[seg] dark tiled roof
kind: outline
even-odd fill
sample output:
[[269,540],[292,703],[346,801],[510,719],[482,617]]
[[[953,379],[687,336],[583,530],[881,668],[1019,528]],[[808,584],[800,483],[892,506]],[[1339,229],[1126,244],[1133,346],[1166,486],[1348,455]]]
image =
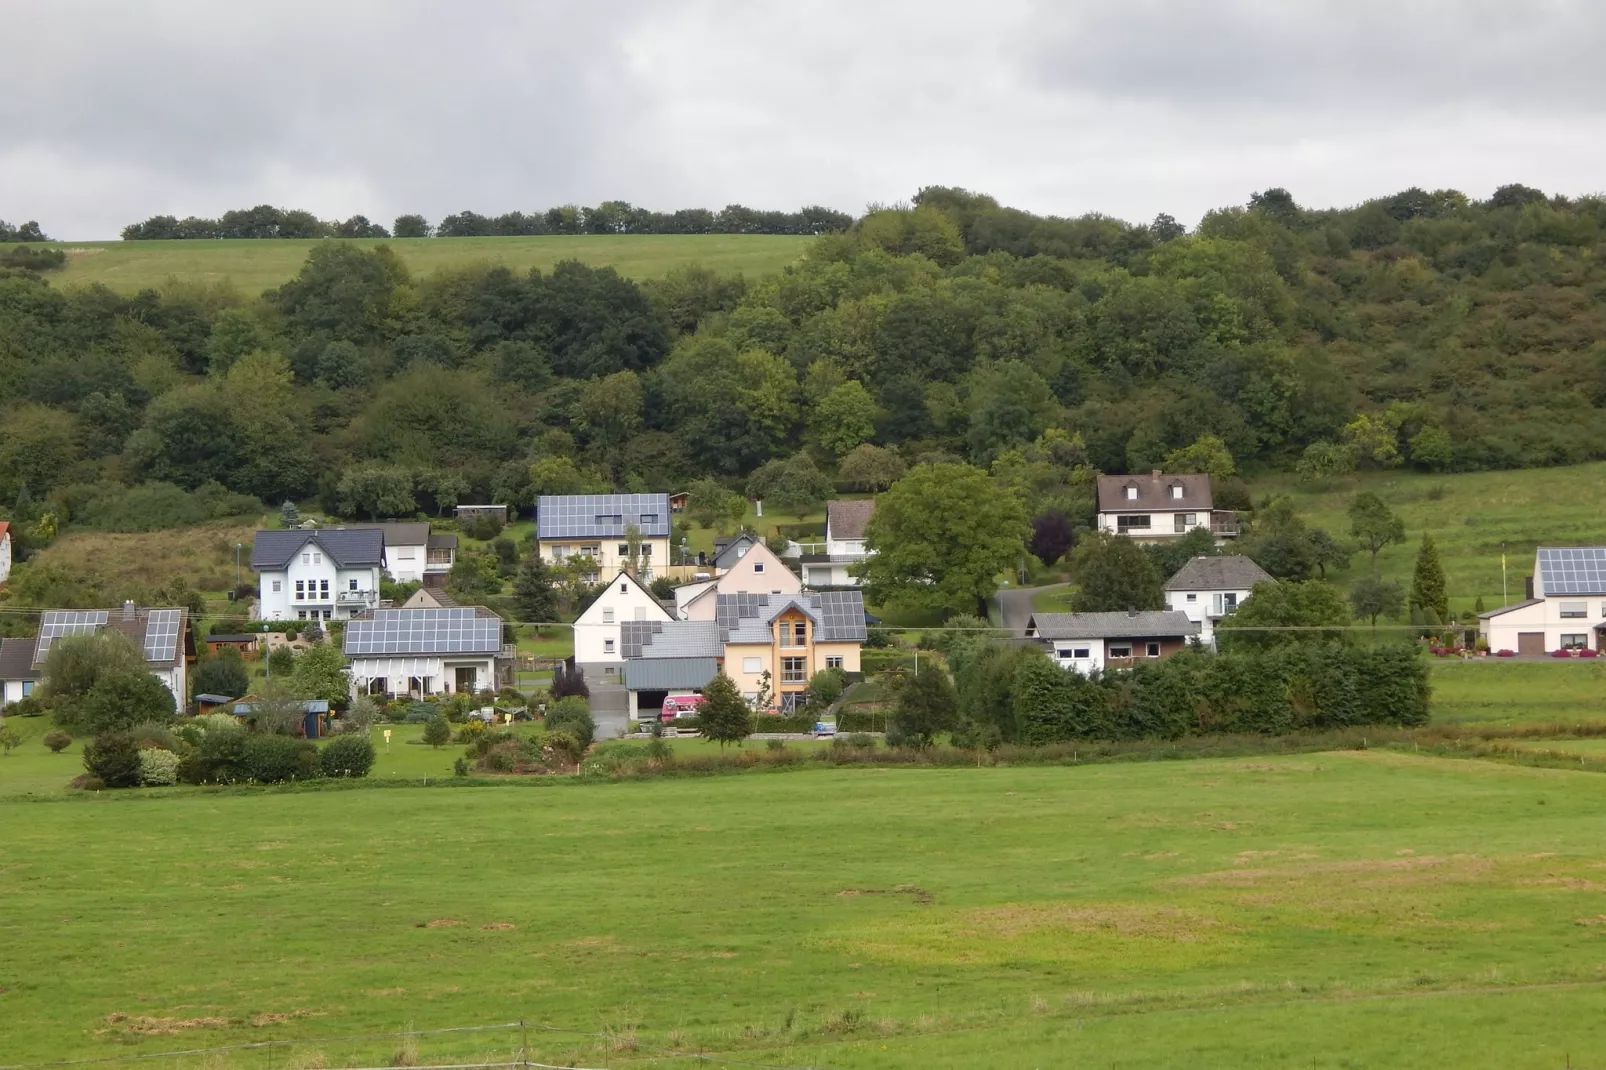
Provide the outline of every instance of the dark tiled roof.
[[427,549],[444,549],[448,548],[455,549],[458,545],[458,536],[454,534],[445,533],[441,534],[429,534],[427,542]]
[[322,529],[326,531],[337,530],[353,531],[366,530],[377,530],[381,532],[385,547],[400,546],[425,546],[430,536],[428,524],[423,522],[407,522],[391,521],[368,524],[356,524],[336,525]]
[[1478,614],[1479,619],[1489,619],[1512,611],[1526,608],[1543,603],[1544,599],[1535,598],[1521,601],[1516,603]]
[[621,622],[621,654],[624,659],[701,658],[718,658],[724,653],[719,624],[708,621],[632,621]]
[[1186,636],[1194,634],[1197,627],[1181,611],[1139,611],[1132,613],[1122,612],[1066,613],[1040,613],[1033,616],[1028,627],[1040,639],[1093,639]]
[[250,567],[255,571],[279,571],[285,569],[302,547],[315,541],[338,567],[369,567],[383,564],[383,535],[378,528],[350,529],[328,528],[313,530],[263,530],[256,532]]
[[1251,590],[1256,583],[1274,580],[1271,576],[1250,558],[1237,555],[1215,557],[1201,556],[1193,558],[1165,583],[1164,590]]
[[651,658],[628,661],[624,667],[624,683],[627,688],[638,691],[647,690],[694,689],[706,686],[718,673],[718,663],[714,657],[677,657],[673,658]]
[[768,625],[785,609],[795,606],[817,623],[816,640],[823,642],[862,642],[866,637],[866,624],[862,593],[858,591],[823,591],[807,594],[721,594],[716,597],[716,619],[725,637],[732,642],[766,642],[769,635]]
[[0,680],[17,681],[37,681],[40,677],[39,671],[32,666],[36,640],[32,638],[9,638],[0,641]]
[[223,634],[215,633],[207,636],[206,643],[241,643],[256,642],[261,636],[257,634],[247,633]]
[[[1097,478],[1099,512],[1188,511],[1211,511],[1212,503],[1210,476],[1202,474],[1175,475],[1155,472],[1141,475],[1102,475]],[[1182,497],[1173,499],[1170,488],[1180,485],[1182,489]],[[1137,496],[1134,500],[1127,497],[1127,487],[1137,487]]]
[[875,510],[875,499],[834,500],[827,504],[827,530],[830,538],[840,540],[857,540],[865,538],[865,530]]

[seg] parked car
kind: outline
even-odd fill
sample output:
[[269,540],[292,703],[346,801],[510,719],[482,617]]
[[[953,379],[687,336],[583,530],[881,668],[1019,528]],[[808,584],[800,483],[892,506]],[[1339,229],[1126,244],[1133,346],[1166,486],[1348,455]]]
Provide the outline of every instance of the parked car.
[[681,695],[665,698],[662,708],[662,719],[668,721],[683,717],[696,716],[707,699],[701,695]]

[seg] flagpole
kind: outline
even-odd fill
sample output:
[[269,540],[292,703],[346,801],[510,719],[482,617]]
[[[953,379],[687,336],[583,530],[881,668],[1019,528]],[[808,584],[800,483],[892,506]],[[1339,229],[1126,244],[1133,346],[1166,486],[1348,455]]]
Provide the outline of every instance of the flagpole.
[[1502,567],[1502,606],[1509,604],[1507,585],[1507,570],[1505,548],[1505,543],[1502,541],[1502,555],[1501,559]]

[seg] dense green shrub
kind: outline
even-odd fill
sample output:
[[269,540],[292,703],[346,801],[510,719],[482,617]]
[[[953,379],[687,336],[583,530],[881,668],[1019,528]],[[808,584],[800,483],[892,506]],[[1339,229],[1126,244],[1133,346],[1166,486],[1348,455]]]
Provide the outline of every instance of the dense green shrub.
[[438,712],[426,722],[422,737],[424,743],[437,748],[451,741],[452,734],[452,727],[444,713]]
[[275,734],[254,734],[247,737],[243,751],[243,772],[247,779],[261,783],[275,783],[316,778],[319,774],[319,756],[316,746],[308,741]]
[[247,734],[231,717],[226,725],[216,719],[221,715],[210,715],[206,720],[213,723],[208,726],[194,754],[186,757],[181,764],[180,778],[191,783],[230,783],[246,778],[245,757]]
[[177,711],[173,695],[162,682],[148,672],[117,670],[102,675],[84,697],[79,708],[79,719],[87,731],[96,734],[124,729],[143,723],[171,721]]
[[177,783],[180,760],[179,756],[171,751],[152,748],[139,750],[140,783],[147,786],[163,786]]
[[560,699],[549,708],[545,720],[546,729],[551,733],[566,732],[573,736],[583,752],[594,740],[596,724],[586,700],[575,695]]
[[83,761],[86,771],[109,788],[135,787],[140,783],[141,773],[140,748],[132,734],[123,730],[100,734],[84,746]]
[[323,776],[334,778],[360,778],[368,775],[376,758],[375,750],[367,735],[343,735],[330,740],[323,748],[319,756],[319,764]]
[[53,753],[59,753],[71,745],[73,738],[69,733],[59,730],[53,730],[46,733],[43,737],[42,742]]

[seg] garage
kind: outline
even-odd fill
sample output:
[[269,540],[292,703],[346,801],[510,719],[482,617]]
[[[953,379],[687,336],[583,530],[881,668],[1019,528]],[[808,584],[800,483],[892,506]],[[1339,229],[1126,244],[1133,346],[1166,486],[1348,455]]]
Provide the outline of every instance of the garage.
[[1517,638],[1517,654],[1522,655],[1528,655],[1541,656],[1545,654],[1545,632],[1519,632]]

